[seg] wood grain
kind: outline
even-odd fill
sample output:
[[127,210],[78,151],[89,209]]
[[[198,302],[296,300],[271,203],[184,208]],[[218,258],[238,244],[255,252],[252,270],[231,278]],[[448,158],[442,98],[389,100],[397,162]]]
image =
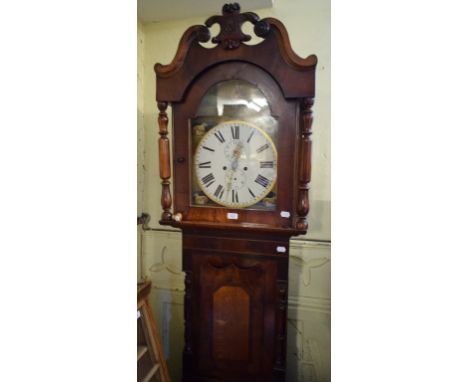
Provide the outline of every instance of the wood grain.
[[250,312],[250,300],[249,296],[241,287],[235,286],[223,286],[216,291],[213,295],[213,306],[212,310],[213,318],[212,346],[213,350],[213,358],[219,360],[244,361],[248,361],[249,357],[249,340],[250,334],[249,330]]

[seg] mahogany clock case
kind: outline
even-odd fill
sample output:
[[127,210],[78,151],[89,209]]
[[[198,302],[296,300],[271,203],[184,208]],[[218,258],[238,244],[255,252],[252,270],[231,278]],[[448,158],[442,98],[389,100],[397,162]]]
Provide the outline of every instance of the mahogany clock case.
[[[163,211],[160,223],[182,229],[183,268],[185,276],[183,381],[247,381],[284,381],[286,365],[286,329],[289,240],[291,236],[306,233],[309,207],[308,193],[311,168],[311,140],[312,108],[315,89],[316,55],[302,59],[292,51],[286,29],[280,21],[270,18],[262,20],[252,12],[240,13],[239,4],[224,4],[223,15],[210,17],[203,25],[191,26],[182,36],[174,60],[168,65],[156,64],[159,133],[160,174],[162,181],[161,203]],[[191,186],[193,159],[193,145],[191,141],[191,123],[204,96],[214,85],[231,80],[245,81],[257,87],[267,100],[273,117],[278,121],[277,152],[276,205],[273,210],[261,210],[253,208],[229,208],[211,205],[193,206]],[[167,108],[170,102],[172,106],[174,196],[170,191],[171,174]],[[255,34],[263,39],[258,45],[243,44],[251,38],[243,33],[241,27],[244,22],[253,23]],[[215,23],[220,24],[220,33],[212,39],[216,46],[208,49],[199,44],[210,39],[210,27]]]

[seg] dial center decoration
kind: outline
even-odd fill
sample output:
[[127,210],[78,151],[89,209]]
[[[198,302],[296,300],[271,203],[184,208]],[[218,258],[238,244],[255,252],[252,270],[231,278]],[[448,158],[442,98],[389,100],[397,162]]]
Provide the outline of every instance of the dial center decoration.
[[214,202],[225,207],[236,208],[244,208],[254,205],[266,197],[271,191],[276,183],[277,171],[277,150],[271,138],[262,130],[253,124],[239,120],[221,122],[208,131],[201,139],[197,147],[194,158],[194,171],[199,186],[205,195]]

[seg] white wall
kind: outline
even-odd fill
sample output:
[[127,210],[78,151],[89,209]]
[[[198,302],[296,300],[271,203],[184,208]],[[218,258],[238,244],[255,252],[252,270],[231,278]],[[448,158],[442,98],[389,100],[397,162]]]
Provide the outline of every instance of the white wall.
[[[316,82],[316,101],[314,106],[312,172],[310,197],[309,230],[307,234],[291,241],[288,321],[288,346],[287,381],[330,382],[330,148],[330,5],[328,0],[275,0],[273,9],[265,9],[254,11],[261,17],[275,17],[283,22],[288,30],[292,46],[296,53],[303,57],[313,53],[318,56]],[[160,197],[161,188],[159,175],[157,143],[158,139],[157,110],[155,99],[155,75],[152,67],[158,62],[168,64],[174,56],[180,37],[189,26],[204,23],[206,17],[139,25],[138,80],[138,101],[139,175],[138,210],[149,213],[152,218],[150,226],[160,231],[147,231],[142,234],[141,247],[142,276],[153,280],[153,290],[151,296],[172,378],[176,381],[180,380],[183,343],[183,274],[181,270],[181,246],[180,233],[173,229],[157,224],[161,214]]]

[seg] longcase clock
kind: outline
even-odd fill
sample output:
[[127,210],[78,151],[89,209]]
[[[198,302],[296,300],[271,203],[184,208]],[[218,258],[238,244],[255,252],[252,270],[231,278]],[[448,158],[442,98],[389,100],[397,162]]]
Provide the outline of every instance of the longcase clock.
[[[210,17],[203,25],[192,26],[182,36],[174,60],[168,65],[156,64],[160,170],[162,185],[161,203],[163,211],[160,223],[182,229],[183,269],[185,273],[185,345],[183,355],[183,381],[284,381],[285,373],[289,241],[291,236],[307,233],[308,196],[311,168],[311,141],[312,107],[314,98],[316,55],[301,58],[292,51],[286,28],[275,18],[260,19],[254,12],[241,13],[239,4],[224,4],[221,16]],[[262,41],[255,45],[244,44],[252,38],[242,32],[242,25],[247,22],[252,23],[254,32]],[[211,39],[209,28],[216,23],[220,26],[220,33],[211,40],[216,46],[208,49],[201,44]],[[170,103],[172,107],[172,167],[166,108]],[[173,196],[170,190],[173,178]]]

